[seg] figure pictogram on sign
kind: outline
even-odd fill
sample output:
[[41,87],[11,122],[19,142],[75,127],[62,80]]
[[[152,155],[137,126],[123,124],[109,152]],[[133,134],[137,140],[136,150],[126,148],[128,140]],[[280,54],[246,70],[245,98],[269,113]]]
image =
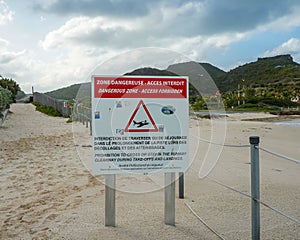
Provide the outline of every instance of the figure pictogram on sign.
[[149,122],[147,122],[147,120],[142,121],[138,122],[137,123],[134,119],[133,121],[134,126],[135,125],[137,125],[138,128],[142,127],[149,124]]
[[125,132],[158,132],[158,129],[149,111],[143,101],[141,99],[134,111],[127,124],[125,128]]

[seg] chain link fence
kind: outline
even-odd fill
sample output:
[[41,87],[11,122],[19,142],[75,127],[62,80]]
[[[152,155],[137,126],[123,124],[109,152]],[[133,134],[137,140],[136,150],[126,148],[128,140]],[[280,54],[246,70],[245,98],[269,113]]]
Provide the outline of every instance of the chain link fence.
[[51,106],[62,114],[62,116],[66,117],[70,117],[72,114],[72,108],[74,107],[67,102],[68,101],[58,100],[47,95],[42,93],[36,92],[34,92],[33,95],[33,101],[45,106]]

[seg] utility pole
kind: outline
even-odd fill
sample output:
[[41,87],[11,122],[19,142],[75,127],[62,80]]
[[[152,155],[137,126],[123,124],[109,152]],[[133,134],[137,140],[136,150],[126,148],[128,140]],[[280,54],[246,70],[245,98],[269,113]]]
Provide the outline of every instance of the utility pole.
[[245,104],[245,81],[246,80],[242,79],[242,85],[243,83],[242,88],[242,93],[243,91],[242,95],[243,99],[243,104]]
[[238,106],[240,106],[240,83],[238,80]]

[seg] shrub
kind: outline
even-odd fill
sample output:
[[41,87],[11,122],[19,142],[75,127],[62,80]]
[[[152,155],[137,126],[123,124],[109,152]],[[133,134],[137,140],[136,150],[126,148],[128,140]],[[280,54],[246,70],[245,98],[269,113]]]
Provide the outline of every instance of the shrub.
[[50,116],[61,117],[62,115],[61,113],[54,108],[50,106],[41,105],[40,103],[35,102],[33,104],[36,106],[36,110]]
[[9,108],[9,106],[12,102],[12,94],[9,90],[4,88],[0,86],[0,110],[2,110],[8,108]]

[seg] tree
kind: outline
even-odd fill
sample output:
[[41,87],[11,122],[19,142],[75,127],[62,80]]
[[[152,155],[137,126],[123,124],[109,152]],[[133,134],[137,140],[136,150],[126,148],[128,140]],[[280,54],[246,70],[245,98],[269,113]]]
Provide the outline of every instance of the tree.
[[9,90],[5,89],[0,86],[0,111],[4,109],[5,109],[9,108],[9,104],[12,103],[12,94]]
[[18,92],[19,91],[21,90],[19,86],[19,84],[17,84],[17,82],[11,79],[5,78],[0,75],[0,86],[5,89],[9,90],[12,94],[12,102],[16,102],[16,96]]
[[246,99],[250,99],[255,98],[256,92],[257,91],[253,88],[247,88],[245,91],[245,95]]
[[206,110],[207,108],[207,106],[204,98],[200,96],[196,98],[192,104],[191,102],[191,105],[193,109],[193,110],[197,111],[202,110]]

